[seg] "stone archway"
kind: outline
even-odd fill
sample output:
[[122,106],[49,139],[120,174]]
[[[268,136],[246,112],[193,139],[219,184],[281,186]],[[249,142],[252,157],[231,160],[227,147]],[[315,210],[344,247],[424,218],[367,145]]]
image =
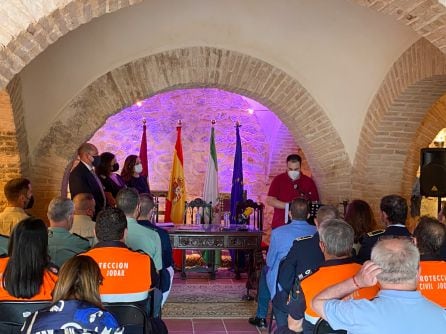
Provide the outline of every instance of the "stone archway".
[[[90,21],[95,18],[142,2],[144,0],[129,0],[125,1],[109,0],[64,0],[56,1],[37,0],[27,3],[11,0],[2,5],[5,9],[0,15],[0,21],[6,23],[4,28],[0,28],[0,45],[4,46],[0,49],[0,89],[3,89],[16,73],[20,72],[27,64],[50,45],[69,32]],[[386,15],[390,15],[400,22],[413,28],[419,35],[424,37],[436,46],[441,52],[446,53],[445,19],[446,7],[442,5],[436,0],[417,0],[400,1],[388,0],[347,0],[353,3],[366,7]]]
[[429,129],[432,125],[422,121],[431,107],[446,91],[446,58],[441,52],[425,39],[421,39],[410,47],[394,64],[381,85],[370,106],[362,129],[359,143],[353,166],[354,175],[352,192],[355,197],[365,198],[376,204],[382,195],[388,193],[397,193],[409,196],[419,160],[419,156],[413,153],[420,144],[415,137],[416,132],[425,127]]
[[72,158],[79,144],[88,139],[105,121],[111,115],[134,103],[138,99],[143,99],[164,91],[181,88],[200,87],[215,87],[247,96],[256,100],[273,110],[289,129],[305,153],[314,176],[317,182],[324,201],[336,203],[341,199],[349,197],[351,182],[351,165],[341,140],[325,113],[308,92],[294,79],[282,71],[258,59],[237,52],[207,47],[190,47],[157,54],[136,60],[109,72],[95,81],[86,88],[62,110],[31,156],[33,175],[39,176],[34,182],[38,196],[43,196],[46,200],[59,193],[64,172],[63,168]]

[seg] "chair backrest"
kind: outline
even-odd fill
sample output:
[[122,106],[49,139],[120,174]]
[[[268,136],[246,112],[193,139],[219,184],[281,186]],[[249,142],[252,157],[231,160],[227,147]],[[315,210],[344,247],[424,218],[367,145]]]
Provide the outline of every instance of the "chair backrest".
[[259,230],[263,230],[263,214],[264,204],[259,202],[259,203],[254,202],[252,199],[248,199],[237,203],[237,207],[236,211],[237,217],[238,217],[243,214],[244,211],[248,208],[252,208],[253,210],[252,214],[248,217],[249,224],[253,223],[255,227]]
[[104,307],[113,314],[120,325],[125,327],[125,334],[147,334],[147,327],[148,323],[146,311],[141,307],[135,304],[129,303],[103,303]]
[[342,330],[333,330],[327,321],[322,318],[320,318],[315,325],[313,332],[313,334],[346,334],[347,332],[348,331]]
[[155,222],[153,223],[158,223],[160,220],[160,216],[164,216],[162,221],[164,222],[165,208],[165,200],[167,196],[168,191],[159,191],[153,190],[155,191],[151,191],[153,198],[155,206],[154,209],[155,218]]
[[[203,224],[206,222],[212,222],[213,215],[212,206],[212,202],[206,202],[200,198],[196,198],[189,202],[185,202],[185,207],[184,224],[186,224],[189,217],[191,224],[196,223],[196,218],[197,212],[200,216],[200,223]],[[205,215],[206,217],[208,219],[205,219]]]
[[9,333],[20,333],[20,330],[26,319],[29,316],[38,310],[49,306],[53,303],[49,301],[0,301],[0,333],[4,334]]

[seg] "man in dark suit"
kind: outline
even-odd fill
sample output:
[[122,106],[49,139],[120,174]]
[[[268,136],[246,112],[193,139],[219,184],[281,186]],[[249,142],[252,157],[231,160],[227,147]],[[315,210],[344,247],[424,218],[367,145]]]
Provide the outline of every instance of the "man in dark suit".
[[412,237],[406,226],[406,223],[408,211],[408,207],[406,199],[398,195],[387,195],[382,198],[380,204],[381,218],[387,228],[367,233],[361,242],[361,246],[357,258],[359,262],[363,263],[370,259],[371,253],[373,247],[379,239],[393,237]]
[[84,143],[78,148],[79,163],[71,172],[69,178],[69,186],[72,198],[80,193],[89,193],[93,195],[96,204],[95,209],[96,214],[100,212],[105,206],[105,195],[100,181],[94,171],[94,167],[98,165],[100,161],[100,158],[98,154],[98,149],[92,143]]

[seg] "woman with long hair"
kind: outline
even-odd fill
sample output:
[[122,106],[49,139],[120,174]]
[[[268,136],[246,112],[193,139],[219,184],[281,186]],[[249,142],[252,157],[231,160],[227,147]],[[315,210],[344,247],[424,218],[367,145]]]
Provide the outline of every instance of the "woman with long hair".
[[357,253],[358,252],[361,240],[368,233],[375,230],[377,228],[377,224],[372,210],[369,204],[361,199],[356,199],[349,203],[345,217],[345,221],[353,227],[354,233],[354,247]]
[[143,169],[140,158],[136,155],[129,155],[125,160],[123,168],[121,172],[121,176],[124,181],[129,188],[134,188],[141,194],[146,193],[150,193],[150,189],[147,180],[148,179],[141,174]]
[[108,207],[115,207],[116,203],[115,199],[117,194],[120,190],[126,186],[125,183],[119,174],[115,173],[119,170],[119,165],[114,154],[109,152],[103,152],[100,156],[100,164],[94,169],[101,182],[103,186],[107,204]]
[[48,255],[48,234],[47,227],[41,219],[30,217],[19,222],[15,227],[12,232],[8,249],[8,257],[0,258],[0,272],[2,275],[2,283],[0,287],[0,300],[16,300],[20,299],[35,300],[51,300],[51,293],[57,280],[57,269],[50,262]]
[[103,278],[98,265],[90,256],[80,255],[71,258],[62,265],[59,275],[59,279],[55,287],[53,294],[53,302],[52,306],[37,311],[27,319],[22,329],[22,333],[46,333],[52,330],[65,329],[69,329],[88,330],[98,334],[119,333],[123,333],[123,329],[120,328],[118,323],[112,314],[105,310],[102,305],[99,292],[99,288]]

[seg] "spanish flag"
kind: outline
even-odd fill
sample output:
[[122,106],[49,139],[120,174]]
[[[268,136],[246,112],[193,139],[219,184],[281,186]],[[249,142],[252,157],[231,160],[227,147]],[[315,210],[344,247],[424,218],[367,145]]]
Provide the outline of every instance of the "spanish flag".
[[169,184],[168,194],[166,199],[165,218],[165,222],[172,222],[176,224],[180,224],[183,223],[185,206],[186,196],[183,163],[183,153],[181,139],[181,120],[176,128],[177,132],[177,138],[173,158],[173,164]]

